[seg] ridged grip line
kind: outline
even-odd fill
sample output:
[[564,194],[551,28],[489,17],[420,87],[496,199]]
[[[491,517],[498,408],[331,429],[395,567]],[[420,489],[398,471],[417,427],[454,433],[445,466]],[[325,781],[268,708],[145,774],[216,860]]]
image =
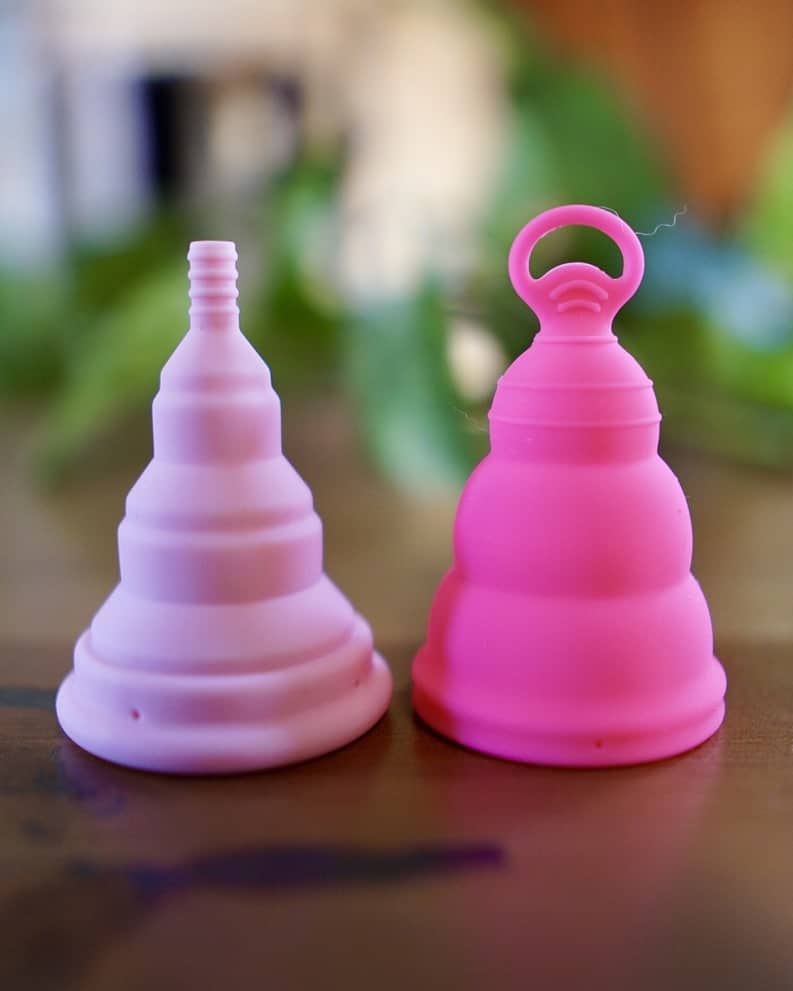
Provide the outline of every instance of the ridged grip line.
[[226,241],[198,241],[191,243],[187,256],[190,263],[189,271],[190,321],[191,329],[217,331],[238,329],[239,319],[237,279],[238,273],[236,265],[237,253],[234,243]]

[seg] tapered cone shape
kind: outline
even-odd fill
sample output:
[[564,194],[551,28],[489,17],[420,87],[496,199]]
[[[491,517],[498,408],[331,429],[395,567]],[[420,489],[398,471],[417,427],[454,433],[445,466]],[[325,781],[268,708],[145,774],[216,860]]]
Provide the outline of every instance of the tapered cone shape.
[[73,670],[61,685],[56,704],[61,727],[76,743],[102,758],[139,768],[182,773],[227,773],[276,766],[315,756],[348,743],[369,729],[384,713],[391,695],[391,673],[373,649],[370,628],[323,573],[321,522],[313,510],[311,492],[281,453],[280,401],[271,386],[269,370],[239,330],[234,245],[227,242],[198,242],[191,245],[191,327],[162,371],[161,388],[153,403],[154,457],[129,494],[119,533],[120,582],[76,644]]
[[[518,235],[510,256],[510,275],[517,292],[540,316],[540,330],[531,347],[502,375],[490,412],[491,450],[465,486],[455,523],[455,562],[439,588],[431,612],[427,639],[413,665],[413,699],[419,715],[436,730],[470,747],[519,761],[574,766],[627,764],[663,758],[697,745],[716,731],[724,716],[725,675],[715,656],[708,606],[691,572],[692,536],[687,504],[679,483],[657,452],[660,416],[650,380],[612,334],[611,318],[640,285],[644,259],[636,236],[616,215],[591,207],[569,206],[541,214]],[[588,224],[611,236],[623,251],[624,272],[614,280],[587,263],[563,264],[534,280],[527,269],[532,247],[541,236],[565,224]]]

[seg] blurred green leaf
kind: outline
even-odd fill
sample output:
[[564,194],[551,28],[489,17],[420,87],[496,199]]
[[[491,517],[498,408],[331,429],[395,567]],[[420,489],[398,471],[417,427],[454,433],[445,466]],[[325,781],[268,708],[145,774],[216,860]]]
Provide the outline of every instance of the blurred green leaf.
[[75,320],[66,281],[60,274],[25,275],[0,272],[0,393],[11,399],[38,397],[52,390],[61,382],[68,359],[71,335],[76,333]]
[[341,303],[332,275],[339,176],[339,162],[326,156],[303,157],[269,186],[264,196],[263,213],[264,276],[258,297],[245,309],[244,326],[248,335],[275,369],[279,381],[305,386],[326,378],[337,365]]
[[616,329],[622,342],[640,362],[654,381],[660,406],[664,414],[663,437],[756,464],[781,467],[793,466],[793,346],[770,351],[753,348],[706,321],[695,311],[671,311],[654,317],[645,314],[638,320],[617,325]]
[[109,243],[78,240],[68,247],[68,267],[73,286],[75,307],[90,313],[102,313],[127,292],[163,267],[169,267],[179,259],[186,265],[185,261],[190,234],[186,219],[181,212],[172,207],[162,207],[144,223]]
[[414,295],[394,300],[368,303],[350,318],[346,353],[349,379],[358,408],[358,417],[365,440],[379,465],[394,480],[418,489],[428,489],[449,483],[457,485],[464,480],[474,461],[475,449],[465,425],[465,417],[450,378],[446,354],[446,322],[442,294],[437,285],[428,280]]
[[527,220],[554,201],[556,188],[552,165],[552,152],[534,111],[524,107],[521,112],[513,114],[511,140],[481,225],[481,240],[477,270],[472,278],[468,293],[471,303],[485,323],[500,340],[509,354],[513,356],[528,346],[536,328],[534,317],[512,290],[508,282],[506,261],[510,246],[518,230]]
[[[592,74],[553,59],[538,48],[521,18],[511,18],[511,87],[513,98],[512,135],[504,166],[499,175],[484,221],[480,265],[469,290],[470,305],[479,311],[483,321],[496,335],[512,358],[528,346],[538,326],[535,317],[513,291],[506,275],[506,257],[517,231],[535,214],[558,203],[581,202],[607,206],[638,227],[643,219],[669,215],[667,182],[650,141],[611,87]],[[608,271],[620,271],[619,250],[600,233],[574,227],[544,239],[535,254],[543,270],[572,258],[588,261]]]
[[756,184],[756,196],[745,217],[741,233],[745,242],[758,258],[765,261],[793,282],[793,251],[790,246],[793,235],[793,118],[785,124],[776,137],[767,158],[763,172]]
[[752,465],[778,469],[793,467],[793,411],[739,400],[734,396],[701,388],[694,391],[682,388],[674,383],[659,383],[656,391],[664,415],[662,443],[670,442],[692,449],[705,450],[715,455],[728,457]]
[[131,411],[143,408],[156,392],[160,369],[186,330],[185,298],[186,288],[185,266],[181,261],[178,266],[166,267],[151,276],[121,299],[97,326],[95,339],[72,360],[63,391],[57,398],[46,423],[46,437],[39,454],[39,466],[45,478],[58,479],[83,450],[117,426]]
[[513,88],[517,111],[535,115],[543,129],[552,158],[551,164],[561,202],[579,202],[607,206],[635,225],[667,199],[668,189],[657,148],[653,147],[648,135],[617,92],[616,88],[590,71],[542,55],[531,59],[518,60],[514,72]]

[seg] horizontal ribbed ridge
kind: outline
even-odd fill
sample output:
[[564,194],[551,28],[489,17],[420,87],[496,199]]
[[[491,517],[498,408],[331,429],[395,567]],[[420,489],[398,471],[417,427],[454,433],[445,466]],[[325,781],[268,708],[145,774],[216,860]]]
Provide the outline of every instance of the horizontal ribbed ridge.
[[237,303],[238,291],[236,283],[238,275],[236,264],[237,252],[233,242],[217,241],[199,241],[191,243],[187,258],[190,262],[189,274],[190,284],[189,295],[191,300],[190,315],[192,329],[215,330],[235,329],[238,324],[238,310]]

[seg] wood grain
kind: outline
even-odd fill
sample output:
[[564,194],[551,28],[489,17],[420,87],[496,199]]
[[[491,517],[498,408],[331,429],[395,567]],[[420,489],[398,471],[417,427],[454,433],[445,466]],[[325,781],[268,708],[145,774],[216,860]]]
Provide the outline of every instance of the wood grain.
[[397,694],[389,716],[360,742],[323,759],[279,771],[222,780],[160,777],[114,767],[83,753],[60,735],[51,706],[53,688],[69,662],[69,649],[3,646],[0,656],[0,988],[96,991],[147,988],[217,989],[343,987],[479,989],[496,981],[509,988],[789,988],[793,983],[793,845],[793,667],[789,648],[725,645],[721,653],[730,677],[729,718],[719,735],[689,755],[656,765],[612,771],[553,771],[496,761],[450,745],[413,720],[407,698],[409,647],[383,645],[397,676]]

